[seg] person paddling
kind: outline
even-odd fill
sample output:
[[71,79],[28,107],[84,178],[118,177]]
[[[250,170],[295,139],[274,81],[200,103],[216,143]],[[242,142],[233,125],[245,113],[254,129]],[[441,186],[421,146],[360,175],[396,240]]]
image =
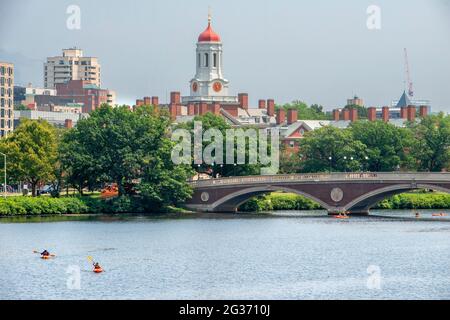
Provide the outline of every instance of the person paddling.
[[45,256],[46,257],[50,256],[50,253],[46,250],[45,250],[39,254],[41,254],[41,256]]

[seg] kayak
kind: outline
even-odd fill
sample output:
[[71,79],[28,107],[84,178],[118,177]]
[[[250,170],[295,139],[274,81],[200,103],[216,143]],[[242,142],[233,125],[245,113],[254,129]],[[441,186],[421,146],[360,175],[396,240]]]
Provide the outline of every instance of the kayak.
[[94,268],[93,271],[95,273],[99,273],[103,272],[103,269],[101,268]]
[[50,256],[41,256],[41,259],[46,259],[44,260],[49,259],[52,257]]
[[434,213],[436,214],[432,214],[432,216],[437,217],[435,216],[442,217],[447,216],[447,214],[443,213]]
[[349,217],[347,216],[343,216],[337,215],[333,217],[336,219],[349,219]]

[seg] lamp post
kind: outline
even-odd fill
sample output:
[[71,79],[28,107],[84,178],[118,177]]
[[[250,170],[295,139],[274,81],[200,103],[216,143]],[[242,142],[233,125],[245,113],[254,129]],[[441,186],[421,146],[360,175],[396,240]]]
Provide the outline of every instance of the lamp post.
[[369,169],[368,163],[369,157],[367,156],[365,156],[365,160],[366,170],[368,173]]
[[6,200],[7,188],[7,178],[6,163],[7,159],[6,154],[0,152],[1,156],[2,154],[4,158],[4,197]]
[[332,171],[332,157],[331,156],[327,159],[329,159],[330,169],[330,174]]

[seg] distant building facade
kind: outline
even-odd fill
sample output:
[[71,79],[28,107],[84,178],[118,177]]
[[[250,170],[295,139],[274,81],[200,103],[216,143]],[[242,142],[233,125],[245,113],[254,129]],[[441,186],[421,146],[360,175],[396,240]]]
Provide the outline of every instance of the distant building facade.
[[363,99],[362,99],[357,96],[355,96],[351,99],[347,99],[347,105],[350,106],[362,106],[360,107],[364,106],[364,102]]
[[106,89],[102,89],[96,85],[92,84],[83,80],[71,80],[66,83],[62,84],[57,84],[56,88],[57,92],[57,97],[61,99],[69,100],[73,103],[83,103],[83,113],[90,113],[103,104],[109,103],[109,101],[115,102],[111,99],[115,98],[115,94]]
[[81,80],[99,87],[101,86],[101,66],[99,63],[98,58],[94,57],[84,57],[82,49],[76,48],[72,48],[63,50],[62,56],[48,57],[46,63],[44,63],[44,84],[45,88],[56,88],[57,85],[66,83],[70,80]]
[[0,137],[6,136],[13,131],[14,127],[14,66],[12,63],[2,62],[0,60]]
[[70,128],[75,127],[79,120],[89,117],[87,114],[77,113],[54,112],[50,111],[24,110],[15,111],[14,117],[14,121],[16,126],[18,126],[22,119],[38,120],[42,119],[48,122],[52,125],[58,128]]

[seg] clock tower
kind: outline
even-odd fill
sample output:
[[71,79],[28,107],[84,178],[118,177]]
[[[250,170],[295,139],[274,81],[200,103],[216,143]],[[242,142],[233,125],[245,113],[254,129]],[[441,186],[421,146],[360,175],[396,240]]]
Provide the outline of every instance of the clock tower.
[[190,82],[190,97],[183,97],[183,102],[216,102],[233,103],[237,101],[236,97],[230,97],[228,94],[229,81],[224,78],[223,73],[223,55],[222,44],[220,36],[212,30],[211,15],[208,15],[208,27],[199,35],[196,50],[196,73],[194,77]]

